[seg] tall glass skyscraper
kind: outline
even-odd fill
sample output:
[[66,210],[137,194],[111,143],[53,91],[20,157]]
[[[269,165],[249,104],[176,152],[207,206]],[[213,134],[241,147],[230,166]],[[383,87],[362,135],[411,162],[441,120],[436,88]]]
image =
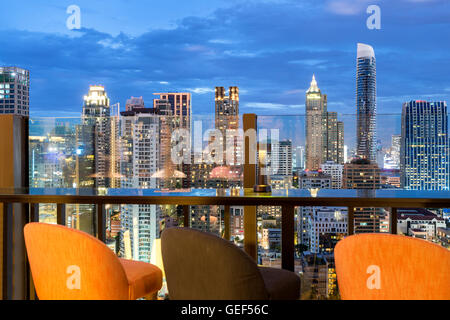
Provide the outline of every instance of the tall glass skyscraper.
[[411,101],[403,104],[402,115],[401,156],[401,183],[403,188],[414,190],[448,190],[450,186],[450,162],[447,107],[446,102]]
[[367,159],[371,161],[376,161],[376,74],[376,60],[373,48],[369,45],[358,43],[357,50],[357,63],[356,86],[357,123],[357,156]]

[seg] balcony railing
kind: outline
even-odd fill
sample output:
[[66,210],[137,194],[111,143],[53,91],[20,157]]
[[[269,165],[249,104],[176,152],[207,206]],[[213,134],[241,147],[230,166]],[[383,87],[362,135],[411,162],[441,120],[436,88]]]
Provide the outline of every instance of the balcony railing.
[[[22,298],[34,298],[32,281],[26,259],[20,257],[26,257],[23,238],[23,227],[26,223],[40,221],[39,204],[56,204],[56,223],[63,225],[67,223],[66,206],[73,204],[95,205],[95,214],[91,215],[94,233],[100,240],[105,241],[107,229],[105,209],[107,205],[175,205],[182,206],[183,221],[180,225],[190,227],[189,206],[200,205],[211,205],[224,206],[223,224],[224,228],[223,238],[230,239],[230,206],[242,206],[249,208],[260,206],[281,206],[281,262],[282,268],[294,271],[294,255],[295,207],[320,206],[348,207],[348,234],[354,234],[355,208],[365,207],[378,208],[390,208],[390,233],[397,234],[397,208],[450,208],[450,192],[446,191],[364,190],[305,190],[295,189],[275,190],[270,193],[255,193],[251,190],[241,189],[216,190],[208,189],[196,189],[166,192],[160,190],[142,189],[52,189],[32,188],[28,189],[0,189],[0,201],[3,205],[2,217],[3,221],[3,268],[2,287],[3,299]],[[256,210],[249,210],[244,218],[244,249],[256,260],[258,249]]]

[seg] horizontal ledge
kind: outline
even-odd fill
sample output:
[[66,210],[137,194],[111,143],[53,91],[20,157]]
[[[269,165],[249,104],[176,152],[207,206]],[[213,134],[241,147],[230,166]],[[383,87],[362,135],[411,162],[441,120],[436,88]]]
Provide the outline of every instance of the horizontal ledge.
[[443,208],[450,207],[450,199],[403,198],[357,198],[351,197],[347,198],[343,197],[336,198],[330,197],[312,198],[304,197],[271,197],[249,196],[244,197],[222,196],[215,197],[205,196],[107,196],[63,195],[0,195],[0,202],[7,203],[34,203],[77,204],[113,204],[182,205],[220,205],[243,206],[257,206],[261,205],[280,206],[284,205],[303,206],[370,207],[376,207],[417,208],[415,207]]

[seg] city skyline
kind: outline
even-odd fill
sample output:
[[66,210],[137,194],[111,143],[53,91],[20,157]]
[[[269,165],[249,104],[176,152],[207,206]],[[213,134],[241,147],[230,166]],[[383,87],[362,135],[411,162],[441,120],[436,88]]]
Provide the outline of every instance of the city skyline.
[[[345,10],[336,5],[336,1],[313,2],[273,1],[241,3],[216,0],[206,4],[185,4],[176,10],[169,10],[170,1],[165,4],[152,4],[152,10],[146,10],[150,5],[143,2],[128,4],[126,17],[120,14],[124,4],[117,2],[109,3],[107,7],[85,1],[79,1],[82,17],[81,30],[67,30],[65,24],[67,17],[66,8],[70,3],[66,1],[52,2],[47,6],[30,2],[18,11],[14,9],[18,4],[9,1],[5,9],[12,14],[0,23],[0,65],[16,65],[30,70],[32,87],[30,99],[31,116],[47,115],[49,111],[55,116],[78,116],[80,99],[89,85],[100,83],[107,87],[112,101],[123,104],[131,96],[142,96],[146,102],[152,99],[154,92],[180,91],[192,93],[192,110],[194,114],[211,114],[213,105],[214,87],[232,84],[240,88],[241,112],[255,111],[259,114],[305,114],[304,97],[312,73],[321,80],[321,89],[329,95],[329,108],[347,114],[355,114],[354,87],[354,45],[359,42],[367,43],[374,47],[377,53],[378,83],[378,114],[400,113],[402,102],[414,100],[450,100],[450,82],[441,66],[447,63],[448,43],[440,41],[445,37],[445,26],[450,23],[444,13],[449,4],[444,1],[376,1],[382,11],[382,26],[380,30],[369,30],[366,26],[368,1],[346,1]],[[49,18],[49,22],[39,24],[40,16]],[[168,13],[168,18],[157,17]],[[36,17],[36,11],[45,13]],[[421,16],[420,22],[412,18]]]

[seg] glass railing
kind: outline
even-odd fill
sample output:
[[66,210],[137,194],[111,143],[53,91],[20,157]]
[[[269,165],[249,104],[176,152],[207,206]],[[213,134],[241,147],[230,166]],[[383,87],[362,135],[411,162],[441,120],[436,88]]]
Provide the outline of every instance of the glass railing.
[[[339,197],[338,189],[361,189],[368,194],[377,190],[402,190],[426,188],[433,190],[448,190],[449,178],[449,146],[447,132],[440,132],[428,139],[428,150],[438,150],[429,147],[433,143],[440,146],[440,154],[418,154],[423,159],[434,159],[432,165],[420,166],[421,175],[415,175],[412,165],[402,161],[401,153],[402,117],[398,114],[377,116],[377,134],[371,149],[372,162],[352,161],[358,153],[357,116],[331,113],[315,117],[297,116],[258,116],[256,133],[243,132],[242,117],[224,117],[217,119],[212,115],[193,116],[187,119],[149,113],[136,114],[130,113],[121,116],[95,119],[69,118],[30,118],[30,187],[45,188],[155,189],[169,195],[196,189],[215,189],[214,196],[219,196],[244,187],[244,141],[254,139],[259,142],[258,148],[254,150],[258,171],[264,178],[258,182],[271,185],[272,190],[307,189],[313,198],[322,192],[330,192],[330,197]],[[302,278],[302,299],[339,299],[333,254],[335,244],[349,233],[348,206],[296,206],[294,241],[295,270]],[[186,221],[183,205],[111,204],[106,206],[106,242],[119,256],[148,262],[152,261],[155,240],[164,228],[184,225]],[[354,208],[351,228],[355,233],[372,232],[388,233],[396,230],[400,234],[425,239],[448,247],[449,210],[444,208],[399,208],[393,213],[389,204],[375,208]],[[214,233],[223,237],[229,231],[229,239],[239,246],[244,248],[244,206],[231,206],[229,230],[225,230],[225,205],[195,205],[188,208],[189,227]],[[282,213],[281,206],[262,205],[257,208],[258,261],[259,265],[282,268]],[[67,225],[94,234],[95,206],[87,204],[67,204],[65,217]],[[40,221],[56,223],[57,206],[53,204],[40,204]],[[431,171],[442,173],[443,181],[434,182],[430,177]],[[396,227],[391,224],[391,214],[399,218]],[[445,134],[445,143],[437,138]],[[400,171],[407,166],[407,174]],[[421,184],[416,181],[421,179],[426,182]],[[409,148],[417,148],[409,142]]]

